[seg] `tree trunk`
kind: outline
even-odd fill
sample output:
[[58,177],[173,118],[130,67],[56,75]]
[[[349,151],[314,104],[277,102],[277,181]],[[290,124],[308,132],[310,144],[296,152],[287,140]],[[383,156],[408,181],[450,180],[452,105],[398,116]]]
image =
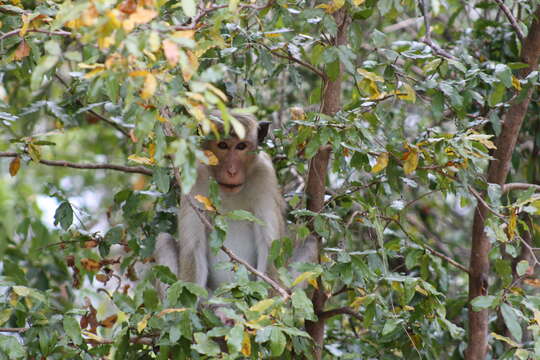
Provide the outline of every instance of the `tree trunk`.
[[[322,146],[311,160],[310,163],[306,188],[307,202],[307,209],[316,212],[320,212],[324,205],[324,198],[326,191],[325,183],[326,179],[331,150],[330,146]],[[339,75],[335,81],[326,80],[323,92],[322,102],[322,113],[329,115],[333,115],[341,109],[342,76],[344,69],[341,63]],[[316,321],[306,321],[306,330],[311,336],[315,344],[315,354],[314,358],[318,360],[322,359],[324,338],[325,320],[320,319]],[[344,6],[343,7],[334,13],[333,16],[338,27],[336,36],[334,46],[347,45],[347,32],[350,19]],[[324,310],[327,297],[321,286],[319,289],[314,291],[312,298],[315,314],[321,314]],[[321,245],[319,238],[317,249],[317,258],[319,258]]]
[[[497,147],[487,173],[487,182],[502,185],[506,182],[506,178],[510,168],[512,154],[516,144],[519,132],[529,105],[533,89],[531,87],[522,101],[513,103],[505,114],[502,129],[496,143]],[[489,262],[488,256],[491,246],[489,240],[484,232],[485,222],[488,210],[482,203],[478,203],[474,216],[470,262],[469,289],[469,301],[478,296],[486,295],[488,290]],[[488,310],[474,312],[469,304],[469,342],[466,354],[466,360],[478,360],[485,359],[488,347]],[[530,66],[521,70],[518,76],[523,80],[529,73],[537,68],[540,54],[540,7],[535,11],[535,18],[530,28],[528,36],[524,40],[522,46],[522,61]]]

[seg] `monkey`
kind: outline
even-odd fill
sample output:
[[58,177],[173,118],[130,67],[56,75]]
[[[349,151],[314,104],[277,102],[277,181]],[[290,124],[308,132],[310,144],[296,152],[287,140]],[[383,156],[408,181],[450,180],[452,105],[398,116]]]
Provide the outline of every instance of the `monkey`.
[[[274,270],[268,259],[269,250],[273,241],[284,236],[284,201],[280,191],[276,174],[270,156],[262,151],[257,151],[260,144],[268,133],[269,123],[258,123],[255,116],[231,112],[232,116],[241,123],[245,130],[245,136],[241,138],[233,132],[230,136],[222,136],[218,139],[206,139],[202,145],[203,150],[209,150],[219,159],[216,165],[199,164],[197,171],[197,179],[189,194],[182,196],[178,213],[178,233],[176,239],[168,234],[162,233],[157,237],[154,258],[158,264],[167,266],[181,280],[195,283],[214,292],[222,284],[233,281],[234,276],[231,271],[216,270],[216,263],[231,260],[221,249],[216,255],[210,250],[208,244],[210,232],[203,222],[195,207],[202,205],[192,199],[197,195],[208,196],[210,180],[212,177],[218,184],[223,211],[246,210],[250,212],[265,224],[261,225],[253,222],[228,220],[228,229],[224,245],[239,257],[261,272],[273,274]],[[220,119],[222,113],[216,112],[211,117],[219,130],[223,130]]]

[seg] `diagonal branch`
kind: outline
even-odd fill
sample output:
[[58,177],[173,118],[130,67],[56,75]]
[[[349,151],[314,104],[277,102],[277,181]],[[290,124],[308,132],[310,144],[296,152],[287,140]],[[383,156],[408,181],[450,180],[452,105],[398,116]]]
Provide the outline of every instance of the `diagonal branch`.
[[499,7],[503,12],[507,18],[510,22],[520,41],[523,43],[525,36],[522,31],[518,24],[516,19],[513,15],[510,9],[506,6],[502,0],[495,0]]

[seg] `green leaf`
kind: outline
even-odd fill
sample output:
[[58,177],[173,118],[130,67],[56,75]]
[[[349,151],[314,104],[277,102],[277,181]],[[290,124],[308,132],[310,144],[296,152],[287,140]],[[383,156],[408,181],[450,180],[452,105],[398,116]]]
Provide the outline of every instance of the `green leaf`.
[[475,298],[471,301],[471,305],[472,305],[474,311],[478,311],[492,307],[495,305],[498,299],[496,296],[488,295],[486,296],[479,296]]
[[293,293],[292,297],[292,304],[296,314],[300,317],[309,320],[317,320],[313,309],[313,305],[309,298],[308,298],[303,290],[298,290]]
[[515,340],[521,343],[522,337],[522,329],[517,317],[516,313],[513,308],[509,304],[503,303],[500,308],[502,316],[503,316],[504,322]]
[[276,327],[273,327],[270,334],[270,347],[272,354],[273,357],[279,356],[282,354],[285,348],[286,342],[286,337],[280,329]]
[[498,104],[503,100],[506,89],[503,83],[499,82],[497,82],[492,88],[488,98],[488,106],[493,107]]
[[495,76],[503,83],[506,88],[510,88],[512,85],[512,72],[510,68],[507,65],[503,64],[497,64],[495,68]]
[[67,230],[72,223],[73,221],[73,210],[69,202],[65,201],[64,200],[56,210],[54,217],[54,225],[56,225],[60,224],[61,228],[65,230]]
[[59,60],[59,56],[49,55],[44,55],[39,61],[36,67],[33,69],[31,77],[31,90],[35,91],[40,87],[45,73],[54,67]]
[[22,345],[19,342],[16,337],[12,336],[0,335],[0,350],[2,351],[0,354],[3,353],[7,355],[9,359],[16,359],[25,358],[26,352]]
[[182,0],[182,8],[187,17],[194,17],[196,14],[196,4],[194,0]]
[[227,339],[227,344],[229,348],[230,349],[234,352],[239,352],[241,351],[244,332],[244,327],[241,325],[235,325],[230,331],[228,334]]
[[260,225],[266,225],[263,221],[256,217],[248,211],[244,210],[235,210],[226,214],[225,216],[232,220],[239,221],[246,221],[253,222]]
[[81,334],[81,330],[80,326],[78,322],[75,318],[69,316],[65,316],[63,320],[63,326],[66,333],[71,339],[75,345],[78,345],[82,344],[83,340]]
[[529,262],[526,260],[520,260],[516,266],[516,271],[519,276],[523,276],[527,271],[529,268]]
[[216,356],[220,353],[220,349],[218,344],[212,340],[204,333],[199,332],[194,334],[196,344],[192,345],[191,348],[201,354],[204,354],[210,356]]
[[403,321],[404,320],[400,319],[391,318],[385,322],[382,332],[383,337],[384,336],[389,334],[395,330],[399,324],[403,322]]
[[159,191],[163,193],[167,193],[169,191],[170,187],[170,179],[168,169],[163,167],[155,167],[153,170],[153,181],[156,185]]

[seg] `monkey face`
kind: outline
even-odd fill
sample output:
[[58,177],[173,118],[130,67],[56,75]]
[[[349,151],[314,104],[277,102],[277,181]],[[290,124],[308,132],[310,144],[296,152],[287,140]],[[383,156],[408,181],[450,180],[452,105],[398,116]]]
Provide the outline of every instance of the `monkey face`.
[[219,185],[222,192],[229,194],[236,194],[240,192],[244,185],[248,173],[255,157],[256,141],[248,139],[240,139],[236,137],[230,137],[219,140],[211,140],[206,144],[206,148],[214,153],[218,159],[218,163],[210,168],[213,176]]

